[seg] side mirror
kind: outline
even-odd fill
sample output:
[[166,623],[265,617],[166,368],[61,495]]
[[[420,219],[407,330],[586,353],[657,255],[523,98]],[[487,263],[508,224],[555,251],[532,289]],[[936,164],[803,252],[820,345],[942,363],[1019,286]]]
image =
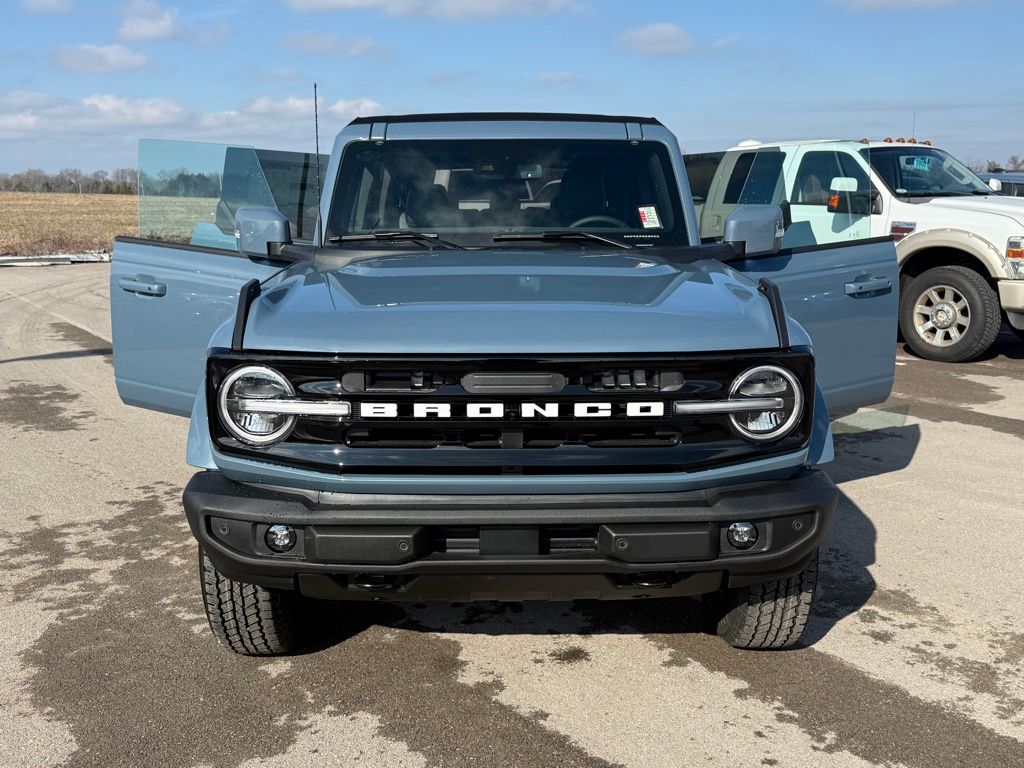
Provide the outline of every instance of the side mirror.
[[988,180],[987,184],[990,189],[995,192],[1000,193],[1003,191],[1003,185],[1001,180],[993,178]]
[[780,251],[785,230],[782,209],[777,205],[740,205],[725,220],[723,242],[732,245],[738,253],[749,257],[774,254]]
[[829,213],[842,213],[854,215],[869,215],[875,212],[876,207],[873,192],[868,190],[858,191],[858,183],[856,179],[851,177],[834,177],[831,182],[827,206]]
[[252,206],[244,206],[237,209],[235,216],[235,234],[238,250],[241,254],[254,258],[263,258],[279,256],[282,246],[292,243],[289,220],[275,208]]

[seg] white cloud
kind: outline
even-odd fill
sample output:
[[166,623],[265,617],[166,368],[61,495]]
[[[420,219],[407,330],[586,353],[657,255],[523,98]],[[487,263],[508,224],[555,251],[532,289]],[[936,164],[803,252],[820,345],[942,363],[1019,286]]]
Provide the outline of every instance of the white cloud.
[[134,99],[107,94],[99,94],[83,98],[81,103],[95,113],[96,119],[104,125],[147,126],[169,125],[181,122],[187,115],[185,108],[172,100],[160,98]]
[[21,7],[24,11],[35,13],[66,13],[73,9],[74,5],[70,0],[22,0]]
[[[0,94],[0,140],[13,140],[0,145],[0,162],[12,170],[21,168],[33,156],[44,157],[46,163],[54,167],[77,164],[86,147],[95,164],[116,167],[134,165],[137,140],[145,136],[179,140],[192,140],[310,151],[313,144],[313,106],[311,98],[291,97],[281,99],[259,98],[233,109],[214,112],[193,111],[177,101],[165,98],[131,98],[109,93],[99,93],[80,99],[69,99],[36,92],[17,91]],[[367,97],[320,102],[320,127],[322,144],[329,147],[334,135],[354,117],[382,113],[381,103]],[[2,152],[3,147],[20,147],[17,151]]]
[[285,45],[306,54],[312,55],[335,54],[350,56],[362,56],[374,53],[379,50],[379,46],[374,39],[366,37],[344,37],[325,33],[307,32],[290,34],[285,40]]
[[696,46],[693,40],[682,28],[670,23],[655,23],[629,30],[622,35],[622,43],[642,54],[676,54],[691,51]]
[[375,8],[395,16],[428,16],[452,19],[474,19],[547,14],[578,7],[576,0],[288,0],[289,6],[300,11],[335,10],[347,10],[363,8]]
[[165,8],[154,0],[132,0],[125,9],[124,17],[117,33],[120,38],[126,40],[161,40],[173,38],[181,35],[183,30],[179,24],[177,8]]
[[117,129],[132,130],[145,127],[168,127],[182,125],[188,119],[188,112],[183,106],[169,99],[158,98],[136,99],[107,94],[95,94],[82,99],[67,99],[40,93],[20,91],[0,95],[0,139],[25,139],[38,137],[40,127],[44,127],[47,142],[53,144],[58,137],[104,134]]
[[87,44],[59,49],[54,56],[58,65],[67,70],[83,72],[97,72],[136,69],[145,65],[147,59],[144,55],[119,44],[113,44],[104,46]]

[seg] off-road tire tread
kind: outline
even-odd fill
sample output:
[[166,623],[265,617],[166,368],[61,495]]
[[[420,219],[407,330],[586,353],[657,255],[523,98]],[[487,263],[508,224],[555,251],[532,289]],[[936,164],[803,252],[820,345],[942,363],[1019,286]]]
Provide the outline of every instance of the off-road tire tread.
[[218,572],[207,556],[200,549],[199,558],[201,582],[204,605],[211,630],[220,641],[235,653],[252,656],[268,656],[288,653],[294,648],[296,614],[293,595],[230,579]]
[[782,649],[791,647],[799,641],[809,617],[817,580],[819,554],[815,552],[805,569],[798,574],[789,578],[755,585],[738,590],[739,599],[718,621],[717,629],[719,636],[735,647],[746,649]]
[[[982,275],[967,267],[952,265],[930,269],[920,275],[910,283],[901,299],[899,313],[899,323],[904,339],[914,352],[924,358],[945,362],[965,362],[975,359],[990,348],[999,334],[1002,322],[1002,314],[997,293]],[[910,309],[904,302],[913,302],[921,291],[920,286],[927,284],[938,284],[951,281],[942,277],[943,272],[950,273],[968,284],[980,298],[980,307],[971,302],[972,316],[968,336],[982,319],[981,332],[974,335],[973,341],[967,338],[959,344],[944,348],[931,346],[919,338],[909,315]]]

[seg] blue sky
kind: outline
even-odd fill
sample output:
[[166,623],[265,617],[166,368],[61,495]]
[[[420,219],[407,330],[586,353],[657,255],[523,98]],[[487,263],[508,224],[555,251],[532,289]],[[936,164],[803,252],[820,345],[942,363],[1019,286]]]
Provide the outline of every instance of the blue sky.
[[1017,0],[839,0],[703,2],[696,0],[633,2],[605,0],[180,0],[0,0],[7,41],[0,55],[0,170],[76,167],[87,171],[134,165],[138,138],[179,138],[300,149],[312,149],[312,81],[319,82],[322,145],[355,114],[474,110],[578,111],[654,115],[674,129],[687,151],[723,148],[743,139],[910,136],[916,110],[917,138],[929,138],[966,160],[999,159],[1024,151],[1024,64],[1010,41],[1024,26],[1024,4]]

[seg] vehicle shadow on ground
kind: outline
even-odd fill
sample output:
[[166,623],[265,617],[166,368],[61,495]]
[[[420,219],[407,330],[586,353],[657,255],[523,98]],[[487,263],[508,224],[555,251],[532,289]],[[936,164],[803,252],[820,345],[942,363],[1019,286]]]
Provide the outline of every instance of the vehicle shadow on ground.
[[[315,652],[344,641],[374,625],[439,633],[465,633],[489,635],[692,634],[714,633],[713,623],[700,598],[671,598],[648,600],[507,603],[429,604],[362,603],[355,612],[342,603],[317,602],[307,652]],[[815,645],[837,624],[864,606],[877,588],[868,568],[875,562],[876,528],[865,512],[841,489],[846,484],[898,471],[909,465],[920,442],[920,428],[916,425],[897,425],[876,429],[851,429],[836,435],[837,459],[828,469],[841,491],[832,529],[821,548],[821,566],[815,608],[800,647]]]
[[[962,363],[953,365],[968,365],[972,363],[985,362],[1002,359],[1009,360],[1024,360],[1024,339],[1018,337],[1005,323],[994,344],[986,352],[968,363]],[[908,357],[924,360],[902,340],[898,345],[899,350]],[[950,364],[938,362],[934,364],[945,366]]]

